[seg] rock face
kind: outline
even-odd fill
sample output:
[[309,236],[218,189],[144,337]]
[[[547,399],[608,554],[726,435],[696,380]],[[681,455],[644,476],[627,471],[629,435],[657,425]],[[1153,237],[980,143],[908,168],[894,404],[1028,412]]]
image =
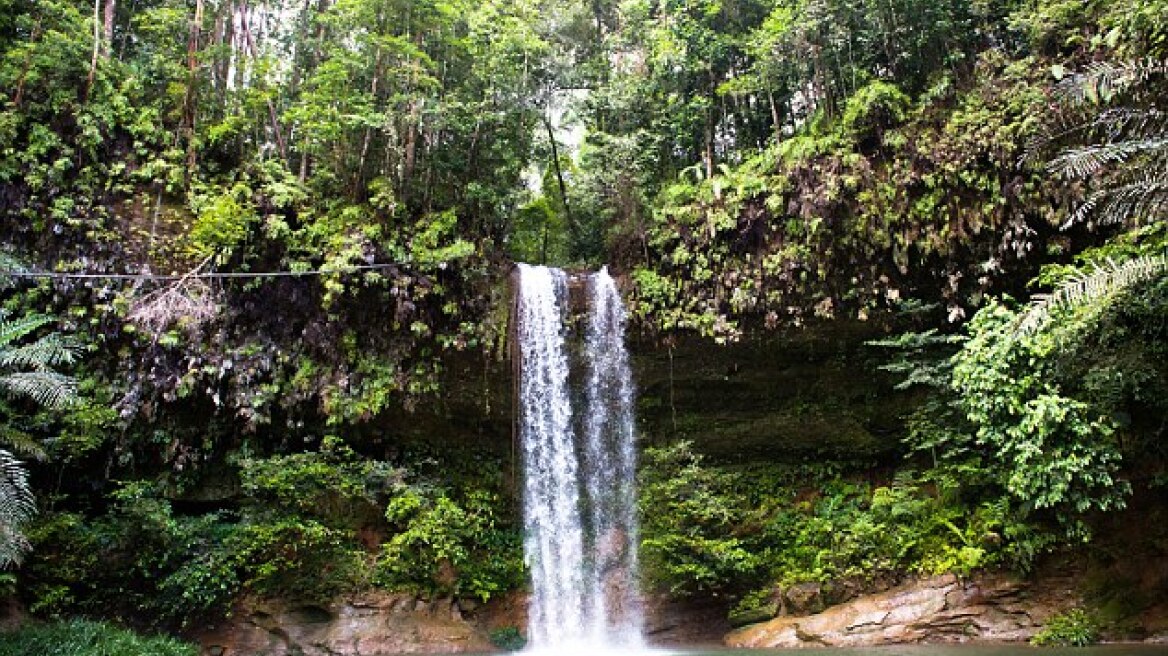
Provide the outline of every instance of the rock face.
[[962,582],[950,574],[913,582],[882,593],[859,598],[813,615],[794,617],[781,617],[737,630],[727,635],[725,642],[728,646],[752,648],[795,647],[855,647],[918,642],[961,642],[975,639],[986,641],[1023,641],[1033,636],[1049,616],[1076,603],[1075,594],[1061,581],[1036,589],[1004,576],[992,576],[973,582]]
[[731,626],[727,620],[727,601],[712,597],[681,599],[673,599],[663,595],[652,595],[643,599],[645,622],[645,641],[654,647],[695,649],[694,648],[717,646]]
[[801,461],[807,458],[862,459],[895,453],[905,413],[914,406],[913,394],[893,389],[896,378],[877,368],[885,354],[864,342],[885,336],[878,325],[838,321],[805,330],[752,332],[734,344],[717,347],[708,340],[682,337],[673,341],[672,349],[634,341],[630,346],[638,392],[638,419],[641,436],[646,444],[670,443],[679,439],[693,440],[695,450],[720,462]]
[[358,596],[329,606],[287,606],[272,602],[250,602],[241,606],[229,622],[208,629],[195,636],[205,656],[228,656],[261,654],[267,656],[371,656],[389,654],[426,653],[488,652],[494,650],[485,631],[465,619],[459,604],[449,598],[432,601],[418,599],[411,595],[371,594]]

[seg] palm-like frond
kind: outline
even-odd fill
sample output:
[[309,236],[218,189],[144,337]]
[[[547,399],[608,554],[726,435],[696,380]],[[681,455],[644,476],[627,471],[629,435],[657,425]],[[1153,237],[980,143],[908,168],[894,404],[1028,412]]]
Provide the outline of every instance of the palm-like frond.
[[1048,163],[1048,170],[1073,178],[1086,178],[1112,165],[1121,164],[1141,155],[1158,155],[1168,151],[1168,133],[1155,138],[1129,139],[1069,148]]
[[53,321],[52,317],[39,314],[32,314],[9,320],[4,312],[0,310],[0,349],[6,348],[11,344],[30,334]]
[[1164,275],[1168,270],[1168,255],[1144,256],[1119,262],[1109,260],[1090,271],[1082,273],[1067,280],[1052,293],[1035,295],[1027,312],[1022,315],[1014,332],[1020,334],[1031,334],[1042,328],[1056,309],[1100,304],[1106,299],[1121,291],[1140,283]]
[[7,451],[0,448],[0,569],[19,563],[29,545],[22,531],[23,527],[36,513],[35,501],[28,483],[27,474],[22,464]]
[[41,371],[57,366],[72,364],[76,359],[76,355],[79,347],[76,343],[55,333],[37,340],[29,344],[8,348],[0,348],[0,369],[19,368],[30,368]]
[[1093,191],[1075,210],[1064,224],[1064,228],[1093,219],[1097,225],[1113,225],[1131,221],[1147,223],[1152,220],[1162,220],[1168,213],[1168,168],[1153,172],[1146,172],[1143,177],[1122,184]]
[[1116,139],[1132,134],[1160,135],[1168,134],[1168,113],[1157,108],[1113,107],[1099,113],[1091,122],[1090,127],[1101,133]]
[[1147,59],[1131,62],[1099,62],[1089,65],[1083,72],[1069,76],[1056,89],[1064,107],[1057,121],[1058,129],[1045,132],[1028,145],[1025,159],[1032,160],[1057,144],[1063,149],[1046,163],[1048,170],[1070,179],[1089,181],[1091,188],[1083,203],[1076,208],[1063,227],[1086,222],[1102,225],[1125,223],[1137,224],[1161,218],[1168,210],[1168,112],[1161,110],[1163,85],[1150,83],[1152,79],[1168,75],[1168,61]]
[[48,454],[41,442],[22,430],[6,425],[0,425],[0,448],[5,448],[17,456],[43,461],[48,458]]
[[9,395],[27,398],[47,408],[61,408],[70,405],[76,398],[76,379],[53,371],[27,371],[9,373],[0,375],[0,390]]
[[[9,396],[26,398],[49,408],[60,408],[76,400],[76,379],[52,370],[58,365],[69,364],[75,360],[77,349],[76,343],[55,333],[29,341],[25,339],[53,321],[52,317],[35,313],[12,320],[0,309],[0,393]],[[23,525],[35,514],[35,506],[24,467],[7,449],[0,449],[0,569],[18,563],[30,546],[22,531]],[[27,435],[11,426],[0,427],[0,443],[33,457],[44,457],[44,449]],[[7,266],[14,266],[0,255],[0,272]]]
[[1088,103],[1093,104],[1106,103],[1116,96],[1142,84],[1152,77],[1168,73],[1168,62],[1152,59],[1146,59],[1128,62],[1096,62],[1087,66],[1085,70],[1064,79],[1057,88],[1060,97],[1069,102],[1080,104]]

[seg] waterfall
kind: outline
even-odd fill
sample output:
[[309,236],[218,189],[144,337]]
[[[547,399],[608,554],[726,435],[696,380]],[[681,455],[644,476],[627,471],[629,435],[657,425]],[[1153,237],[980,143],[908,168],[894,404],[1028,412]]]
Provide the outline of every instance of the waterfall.
[[641,645],[642,616],[637,593],[633,388],[624,337],[625,312],[612,278],[603,270],[587,277],[588,299],[583,348],[578,358],[568,357],[569,311],[568,276],[560,270],[520,264],[517,320],[520,428],[524,473],[525,554],[532,576],[532,593],[529,605],[529,642],[534,649],[596,648],[634,648]]

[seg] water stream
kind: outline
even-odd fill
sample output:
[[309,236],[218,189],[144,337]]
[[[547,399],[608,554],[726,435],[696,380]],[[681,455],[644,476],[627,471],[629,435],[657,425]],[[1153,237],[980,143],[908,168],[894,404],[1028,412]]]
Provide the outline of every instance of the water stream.
[[525,552],[532,578],[528,633],[529,646],[537,650],[574,650],[634,649],[642,646],[642,616],[637,593],[633,387],[624,340],[625,312],[614,282],[605,270],[582,277],[587,293],[582,348],[573,356],[570,337],[574,323],[568,275],[557,269],[520,264],[516,333],[519,346],[519,429],[523,455]]

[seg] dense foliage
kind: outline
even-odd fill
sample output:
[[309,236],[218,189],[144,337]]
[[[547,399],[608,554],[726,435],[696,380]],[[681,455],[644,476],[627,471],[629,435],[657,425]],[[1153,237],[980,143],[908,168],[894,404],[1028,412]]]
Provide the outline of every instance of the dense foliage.
[[671,447],[648,450],[641,483],[641,499],[644,522],[643,556],[651,582],[683,595],[710,593],[738,596],[763,581],[785,588],[803,583],[855,582],[859,587],[908,572],[927,574],[950,572],[965,573],[1009,561],[1002,534],[1012,523],[1005,504],[988,503],[971,507],[931,493],[915,472],[905,469],[876,484],[859,478],[871,463],[751,466],[747,469],[705,463],[686,442]]
[[[920,402],[902,426],[900,449],[878,463],[730,464],[703,459],[698,446],[655,434],[640,473],[646,583],[680,595],[719,595],[749,611],[772,602],[772,588],[847,582],[855,587],[906,574],[1031,567],[1043,553],[1088,539],[1096,520],[1163,482],[1168,384],[1166,180],[1168,4],[1156,1],[770,0],[317,0],[138,0],[0,0],[0,390],[0,469],[0,568],[36,548],[19,572],[0,576],[41,617],[92,615],[174,630],[223,616],[246,594],[319,602],[369,587],[488,600],[524,584],[506,411],[507,274],[512,259],[613,267],[629,296],[635,333],[670,350],[683,332],[725,343],[758,332],[848,318],[891,326],[879,351]],[[106,628],[82,624],[44,629],[97,636]]]
[[[442,462],[418,456],[403,466],[362,458],[332,437],[318,453],[240,461],[243,505],[237,510],[194,515],[180,513],[157,486],[130,482],[113,495],[111,510],[96,520],[68,511],[47,513],[31,533],[38,557],[24,569],[35,612],[53,616],[82,612],[117,618],[140,626],[185,627],[225,616],[241,592],[322,604],[339,594],[376,586],[478,598],[483,601],[518,585],[523,573],[518,534],[507,508],[497,500],[502,491],[498,465],[482,454]],[[379,535],[393,536],[379,547]]]
[[6,635],[0,643],[0,656],[38,656],[44,654],[68,654],[72,656],[193,656],[198,653],[196,646],[180,642],[168,637],[141,637],[127,631],[99,623],[75,620],[40,626],[28,626]]

